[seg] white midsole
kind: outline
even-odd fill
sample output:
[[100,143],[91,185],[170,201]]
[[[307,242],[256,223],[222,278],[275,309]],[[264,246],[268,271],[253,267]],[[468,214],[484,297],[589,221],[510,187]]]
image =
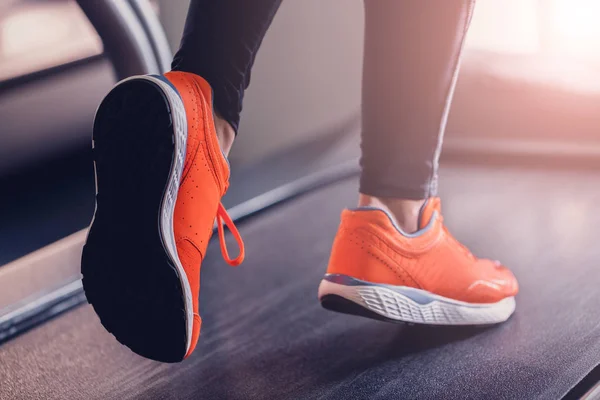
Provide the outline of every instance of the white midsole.
[[[506,298],[496,303],[482,304],[465,303],[440,296],[431,294],[430,301],[425,304],[421,304],[401,292],[405,288],[408,292],[416,289],[399,287],[397,291],[381,285],[348,285],[336,283],[323,279],[319,287],[318,295],[320,299],[327,295],[337,295],[355,303],[371,311],[390,319],[410,323],[434,325],[479,325],[492,324],[506,321],[513,313],[515,309],[515,297]],[[428,292],[420,291],[422,296]]]
[[161,214],[161,230],[168,253],[177,269],[178,274],[184,293],[187,335],[186,354],[189,349],[191,344],[194,317],[193,314],[193,299],[190,285],[185,271],[178,255],[175,239],[173,220],[175,207],[186,156],[187,136],[187,120],[184,106],[182,100],[172,87],[159,79],[147,76],[142,77],[151,80],[163,88],[171,107],[172,116],[175,141],[175,162],[171,172],[167,189],[164,195]]

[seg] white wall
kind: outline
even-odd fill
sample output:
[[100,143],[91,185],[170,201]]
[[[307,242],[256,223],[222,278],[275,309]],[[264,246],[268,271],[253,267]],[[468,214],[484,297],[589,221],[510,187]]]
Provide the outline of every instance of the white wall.
[[478,0],[475,9],[467,40],[465,44],[466,48],[475,49],[484,49],[488,51],[515,53],[526,53],[537,52],[540,46],[538,34],[538,7],[541,1],[548,0]]

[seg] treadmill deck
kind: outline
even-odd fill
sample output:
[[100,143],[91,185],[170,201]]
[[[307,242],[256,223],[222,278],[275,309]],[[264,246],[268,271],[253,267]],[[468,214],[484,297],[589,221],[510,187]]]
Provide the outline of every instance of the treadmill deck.
[[600,291],[596,290],[600,281],[600,248],[596,241],[600,233],[600,189],[593,174],[448,167],[443,170],[441,190],[444,214],[450,230],[477,255],[498,259],[515,271],[521,286],[515,315],[504,324],[489,328],[437,328],[385,323],[326,311],[317,303],[317,288],[325,269],[342,207],[354,205],[358,183],[351,179],[315,192],[268,211],[239,225],[247,248],[246,262],[239,268],[230,268],[222,261],[218,243],[211,243],[203,268],[200,304],[203,326],[199,347],[189,359],[179,364],[162,364],[142,359],[121,345],[103,329],[90,306],[84,305],[0,346],[0,399],[114,399],[137,398],[252,399],[457,399],[560,399],[600,362]]

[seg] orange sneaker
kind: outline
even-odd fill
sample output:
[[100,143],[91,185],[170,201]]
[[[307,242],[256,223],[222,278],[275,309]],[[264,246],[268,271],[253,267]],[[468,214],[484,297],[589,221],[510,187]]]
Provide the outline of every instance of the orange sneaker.
[[450,234],[443,223],[439,198],[430,198],[423,207],[420,216],[419,231],[413,234],[405,234],[395,224],[393,219],[383,210],[371,208],[361,208],[343,211],[341,224],[334,243],[327,273],[321,283],[318,295],[322,305],[327,309],[389,321],[436,325],[484,325],[506,321],[514,311],[518,284],[512,273],[497,262],[476,258]]
[[[165,362],[177,362],[190,355],[196,346],[201,324],[198,308],[200,268],[216,218],[224,256],[231,265],[238,265],[244,257],[243,242],[220,202],[228,187],[229,173],[228,163],[219,146],[213,120],[211,88],[204,79],[190,73],[172,72],[163,76],[136,76],[119,82],[104,99],[98,109],[94,123],[93,144],[96,178],[96,209],[82,256],[83,285],[88,301],[92,304],[102,323],[120,342],[144,357]],[[240,247],[239,257],[230,260],[224,243],[223,220],[234,234]]]

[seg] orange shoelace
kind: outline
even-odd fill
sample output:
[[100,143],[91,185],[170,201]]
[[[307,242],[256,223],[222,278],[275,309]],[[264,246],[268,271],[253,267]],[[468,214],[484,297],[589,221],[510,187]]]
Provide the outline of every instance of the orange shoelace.
[[[233,221],[222,204],[220,202],[219,204],[216,217],[220,244],[222,255],[226,262],[232,266],[238,266],[243,262],[245,255],[245,250],[243,241],[239,232]],[[224,229],[225,224],[233,235],[238,245],[239,253],[235,259],[231,259],[229,255],[226,243]]]

